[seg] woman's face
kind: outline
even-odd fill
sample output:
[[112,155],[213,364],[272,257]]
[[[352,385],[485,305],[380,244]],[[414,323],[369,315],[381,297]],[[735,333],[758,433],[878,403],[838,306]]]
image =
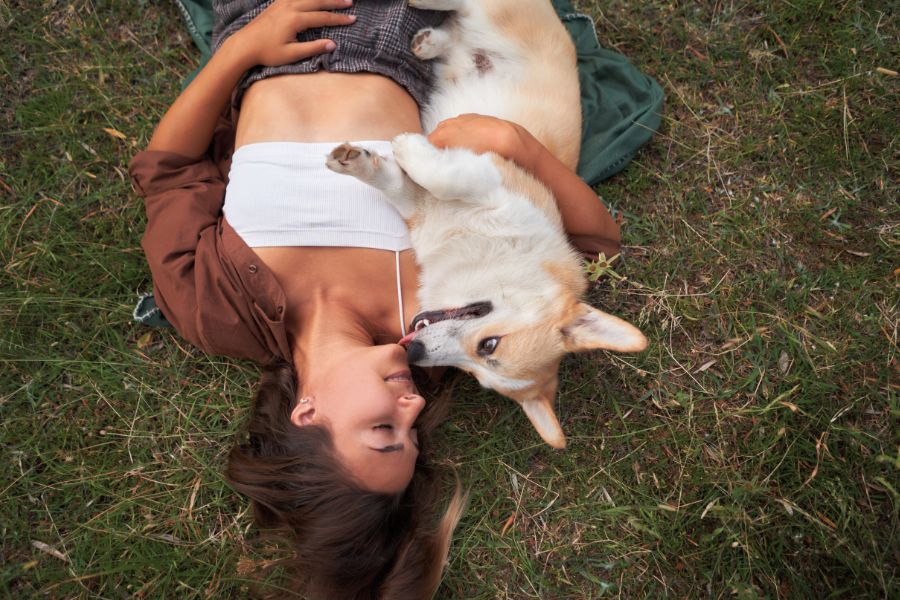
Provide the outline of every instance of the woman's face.
[[418,453],[418,440],[414,423],[426,403],[413,384],[405,349],[397,344],[352,348],[338,359],[327,361],[314,373],[307,373],[303,388],[305,403],[298,402],[291,418],[296,425],[323,424],[330,430],[339,459],[367,490],[394,494],[404,490],[412,478]]

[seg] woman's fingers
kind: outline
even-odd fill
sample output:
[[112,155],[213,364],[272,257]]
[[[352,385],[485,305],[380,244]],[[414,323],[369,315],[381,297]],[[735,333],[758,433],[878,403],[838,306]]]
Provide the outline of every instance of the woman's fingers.
[[339,26],[344,26],[352,24],[356,20],[356,16],[340,13],[336,13],[324,11],[306,11],[297,13],[295,19],[295,26],[298,32],[301,31],[320,27]]
[[[356,19],[355,15],[349,15],[323,11],[309,11],[296,14],[295,28],[298,32],[310,29],[323,27],[344,26],[352,24]],[[334,42],[328,38],[307,42],[288,43],[284,48],[285,56],[285,62],[294,62],[312,56],[332,51],[336,46]]]
[[332,10],[346,8],[353,5],[352,0],[285,0],[296,10],[303,10],[307,11],[318,10]]
[[275,66],[298,61],[304,58],[333,50],[335,46],[331,39],[324,39],[301,43],[297,43],[297,34],[306,30],[349,25],[355,22],[355,16],[331,11],[347,8],[353,4],[350,0],[276,0],[234,36],[240,36],[242,41],[240,46],[252,64]]
[[352,0],[290,0],[292,7],[297,10],[309,12],[310,11],[319,11],[340,9],[347,8],[353,4]]
[[444,127],[438,126],[428,135],[428,139],[431,144],[439,148],[443,148],[462,145],[458,139],[458,135],[460,132],[455,128],[446,126]]
[[326,39],[323,39],[310,42],[301,42],[288,44],[284,47],[285,55],[285,63],[295,62],[315,55],[331,52],[335,47],[334,41]]

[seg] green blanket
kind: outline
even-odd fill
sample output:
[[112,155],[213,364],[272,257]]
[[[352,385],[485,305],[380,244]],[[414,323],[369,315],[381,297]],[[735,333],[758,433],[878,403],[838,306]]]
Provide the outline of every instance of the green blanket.
[[[582,99],[583,123],[581,154],[577,172],[589,184],[593,185],[622,170],[638,149],[649,140],[660,124],[660,113],[663,102],[663,93],[656,81],[640,72],[621,54],[601,48],[591,18],[576,13],[569,0],[552,0],[557,12],[573,39],[577,50]],[[211,0],[176,0],[192,38],[201,52],[201,69],[210,56],[213,16]],[[156,305],[152,293],[141,296],[133,314],[135,320],[149,326],[170,326]],[[196,71],[185,80],[185,86],[193,79]]]

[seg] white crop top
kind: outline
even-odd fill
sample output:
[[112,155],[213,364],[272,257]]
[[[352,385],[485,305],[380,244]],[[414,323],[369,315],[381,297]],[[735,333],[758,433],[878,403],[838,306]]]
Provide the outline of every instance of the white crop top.
[[[231,226],[249,247],[300,246],[361,247],[398,251],[411,248],[408,230],[403,220],[381,192],[351,176],[334,173],[325,167],[326,156],[340,143],[263,142],[244,145],[234,153],[223,208],[224,215]],[[366,141],[357,143],[382,155],[392,155],[390,141]]]

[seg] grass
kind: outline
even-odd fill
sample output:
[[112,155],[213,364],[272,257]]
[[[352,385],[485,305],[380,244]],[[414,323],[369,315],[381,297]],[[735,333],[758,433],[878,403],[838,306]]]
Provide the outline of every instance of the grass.
[[[638,323],[652,341],[648,352],[635,356],[590,354],[564,361],[558,410],[571,446],[561,453],[543,447],[513,404],[467,384],[461,385],[438,451],[473,490],[439,598],[886,598],[900,595],[898,337],[900,214],[897,176],[900,45],[896,18],[882,3],[846,0],[643,2],[602,0],[579,2],[596,20],[601,39],[661,81],[668,99],[661,131],[624,172],[597,188],[607,202],[627,216],[624,281],[600,280],[591,292],[595,303]],[[278,550],[258,547],[244,503],[220,477],[225,454],[242,422],[257,378],[253,365],[201,355],[169,332],[144,329],[131,322],[132,300],[150,284],[139,246],[144,216],[124,173],[129,158],[142,146],[197,56],[171,4],[48,0],[24,5],[1,1],[0,199],[0,587],[8,597],[161,598],[232,597],[252,594],[259,565]]]

